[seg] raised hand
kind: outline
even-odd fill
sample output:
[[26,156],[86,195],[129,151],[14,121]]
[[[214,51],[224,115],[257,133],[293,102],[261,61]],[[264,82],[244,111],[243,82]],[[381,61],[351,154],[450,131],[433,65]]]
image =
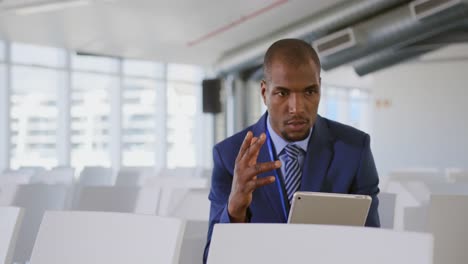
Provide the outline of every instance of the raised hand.
[[266,172],[279,168],[282,163],[278,160],[270,162],[261,163],[257,163],[257,160],[260,150],[266,139],[265,133],[263,133],[258,137],[253,137],[253,133],[249,131],[246,136],[242,144],[236,159],[235,164],[234,173],[231,192],[229,197],[228,208],[228,212],[232,222],[246,222],[247,210],[251,203],[253,191],[258,188],[273,183],[276,177],[272,176],[258,178],[257,175]]

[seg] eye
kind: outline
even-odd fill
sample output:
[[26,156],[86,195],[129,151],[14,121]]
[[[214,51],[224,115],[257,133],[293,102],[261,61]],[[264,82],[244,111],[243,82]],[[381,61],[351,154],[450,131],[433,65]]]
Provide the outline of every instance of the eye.
[[283,90],[279,90],[281,91],[277,91],[276,94],[281,97],[284,97],[288,95],[288,92]]
[[319,92],[315,89],[306,89],[304,93],[305,93],[305,95],[309,96],[315,94]]

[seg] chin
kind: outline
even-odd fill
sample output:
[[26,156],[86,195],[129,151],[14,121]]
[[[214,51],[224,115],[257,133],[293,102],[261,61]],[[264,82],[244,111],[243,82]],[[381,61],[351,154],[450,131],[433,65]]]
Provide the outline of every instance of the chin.
[[303,140],[307,138],[309,134],[310,130],[303,132],[286,132],[282,133],[283,138],[288,141],[290,142],[294,142]]

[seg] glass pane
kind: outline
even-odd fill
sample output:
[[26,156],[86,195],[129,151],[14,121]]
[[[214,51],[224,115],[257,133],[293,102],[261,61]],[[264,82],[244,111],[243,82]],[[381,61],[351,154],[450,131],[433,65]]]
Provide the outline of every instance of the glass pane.
[[5,42],[2,40],[0,40],[0,61],[4,61],[5,59]]
[[156,123],[158,119],[163,120],[162,116],[156,116],[157,105],[157,90],[161,88],[162,84],[157,82],[143,79],[129,79],[124,80],[124,85],[122,105],[122,125],[123,129],[122,134],[122,160],[123,166],[153,166],[155,163],[155,152],[157,148],[156,141]]
[[72,54],[72,68],[78,70],[94,71],[106,73],[117,73],[119,65],[119,60],[114,58],[102,56],[82,55]]
[[364,91],[362,91],[358,89],[354,89],[350,91],[350,117],[349,124],[359,129],[365,129],[366,117],[365,111],[368,104],[368,93]]
[[168,80],[175,80],[192,82],[197,83],[201,83],[202,79],[203,79],[204,75],[203,69],[200,67],[191,65],[173,64],[169,64],[168,67]]
[[64,67],[65,50],[57,48],[41,46],[19,43],[12,43],[11,50],[12,61],[15,63],[28,64],[49,66],[54,67]]
[[57,95],[58,90],[63,80],[63,73],[58,71],[53,70],[19,66],[12,66],[12,73],[11,112],[11,167],[16,168],[23,166],[33,166],[52,167],[58,164],[56,143],[57,139],[58,118]]
[[71,125],[71,142],[72,146],[71,155],[71,165],[79,169],[85,166],[111,166],[110,155],[110,94],[114,88],[118,85],[116,78],[104,75],[85,73],[74,73],[72,81]]
[[168,148],[167,165],[169,168],[178,167],[192,167],[196,165],[194,136],[195,130],[196,104],[197,100],[196,93],[199,88],[197,85],[184,83],[173,82],[169,82],[167,94],[168,102],[167,136]]
[[326,97],[325,103],[324,101],[326,108],[326,117],[332,120],[338,121],[339,117],[339,112],[338,105],[339,99],[338,97],[336,88],[328,87],[325,90]]
[[129,60],[125,60],[123,63],[123,71],[125,75],[140,76],[148,77],[152,78],[156,78],[160,79],[164,78],[164,64],[160,63],[153,62],[147,61]]

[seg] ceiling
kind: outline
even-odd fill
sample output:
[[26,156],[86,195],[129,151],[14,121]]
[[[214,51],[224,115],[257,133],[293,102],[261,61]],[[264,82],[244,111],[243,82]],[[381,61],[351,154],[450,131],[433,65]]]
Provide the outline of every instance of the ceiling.
[[220,0],[216,1],[208,0],[175,0],[171,1],[153,0],[89,0],[92,4],[65,8],[60,10],[22,15],[10,10],[16,6],[32,4],[52,0],[0,0],[0,37],[14,41],[62,47],[84,52],[132,58],[205,65],[212,65],[221,57],[230,51],[263,38],[271,34],[287,28],[302,20],[347,0],[240,0],[234,1]]

